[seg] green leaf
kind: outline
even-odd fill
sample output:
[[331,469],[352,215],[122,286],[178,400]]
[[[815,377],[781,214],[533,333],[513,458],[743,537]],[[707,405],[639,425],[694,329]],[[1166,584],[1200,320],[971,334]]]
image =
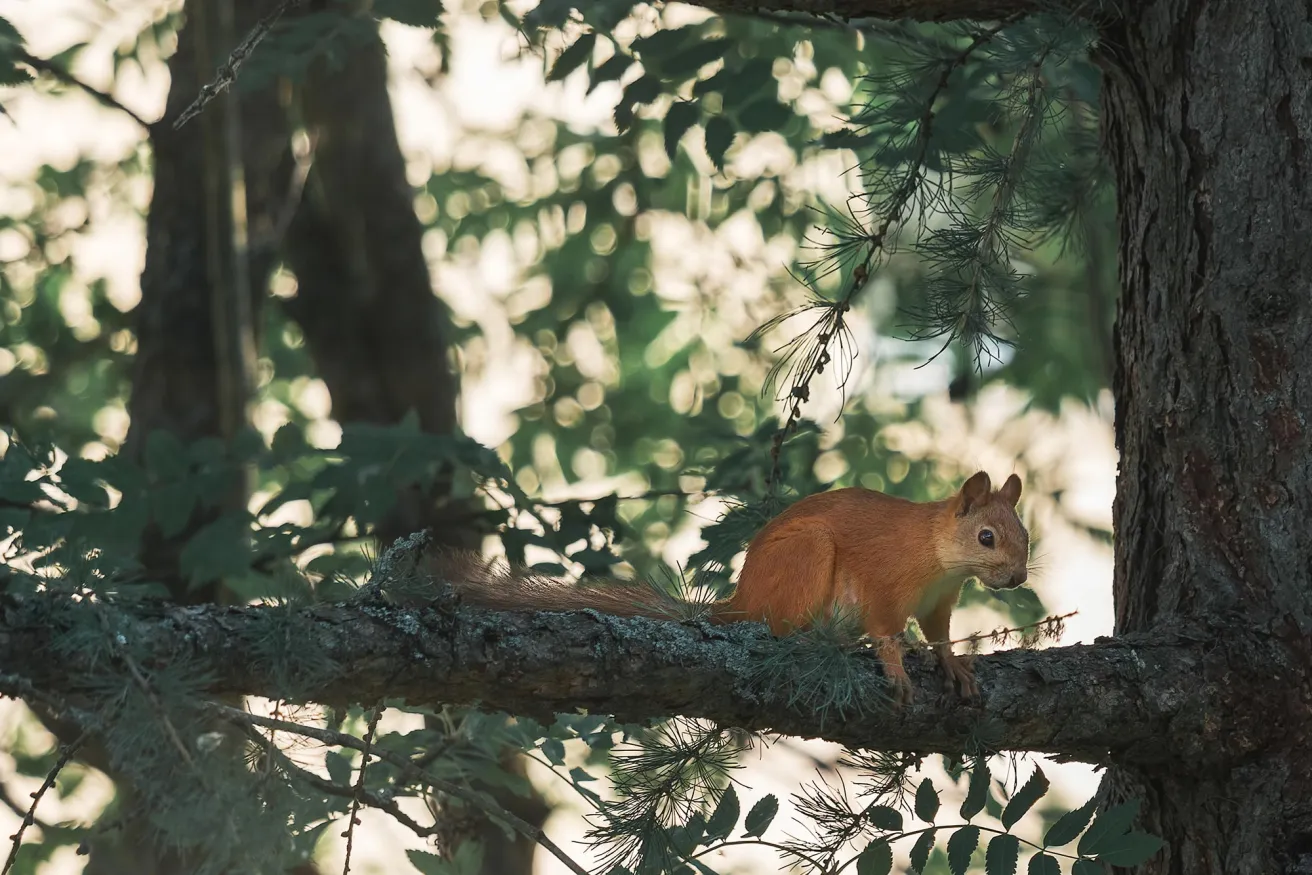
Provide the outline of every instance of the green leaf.
[[149,494],[152,516],[164,536],[171,538],[181,533],[186,527],[194,511],[197,496],[190,483],[184,481],[157,486]]
[[660,71],[666,78],[685,79],[695,74],[704,66],[723,57],[731,45],[729,38],[716,38],[699,41],[681,52],[673,56],[660,65]]
[[352,768],[350,757],[339,751],[329,751],[325,758],[327,770],[332,781],[340,785],[346,786],[351,784]]
[[1106,875],[1105,867],[1094,861],[1083,859],[1078,859],[1073,863],[1071,875]]
[[1132,831],[1108,841],[1098,853],[1098,861],[1120,867],[1133,867],[1145,862],[1159,852],[1165,843],[1161,838],[1144,832]]
[[884,839],[875,839],[863,850],[857,859],[856,866],[857,875],[887,875],[891,872],[893,863],[893,853],[888,841]]
[[949,869],[955,875],[965,875],[970,865],[970,859],[978,844],[980,833],[979,828],[973,825],[959,828],[949,840],[947,846],[947,853]]
[[372,9],[379,18],[387,18],[409,26],[428,28],[435,28],[440,24],[439,19],[444,10],[441,0],[373,0]]
[[675,158],[679,142],[690,127],[696,123],[700,116],[700,107],[697,102],[680,101],[673,104],[668,111],[664,119],[664,142],[667,155],[672,162]]
[[5,87],[22,85],[35,80],[30,72],[22,67],[6,65],[0,58],[0,87]]
[[1034,773],[1009,801],[1002,814],[1001,821],[1005,829],[1010,830],[1049,789],[1049,782],[1041,769],[1036,766]]
[[607,82],[620,80],[627,71],[634,63],[634,58],[618,51],[591,72],[588,94],[599,85]]
[[988,844],[986,852],[985,867],[986,875],[1015,875],[1019,853],[1019,841],[1015,836],[1008,834],[1001,834],[995,836]]
[[769,826],[778,812],[778,800],[772,793],[757,801],[750,810],[744,822],[745,836],[750,837],[761,837]]
[[744,130],[754,133],[780,131],[794,116],[792,109],[773,98],[764,98],[753,103],[736,113],[737,119]]
[[1061,869],[1058,860],[1054,857],[1045,853],[1039,853],[1030,858],[1028,869],[1028,875],[1061,875]]
[[736,826],[741,812],[739,799],[732,784],[725,791],[706,825],[706,836],[708,842],[727,838],[733,831]]
[[175,435],[165,430],[157,429],[149,434],[146,441],[145,458],[148,471],[155,476],[156,481],[176,481],[182,479],[187,473],[187,454],[185,448]]
[[705,142],[707,153],[717,169],[723,170],[725,153],[734,139],[735,131],[731,122],[723,116],[713,116],[705,126]]
[[929,778],[924,778],[917,789],[914,805],[916,816],[927,823],[933,823],[940,806],[940,797],[932,782]]
[[959,812],[961,817],[966,820],[970,820],[984,808],[989,796],[989,787],[991,779],[991,774],[986,760],[981,757],[971,774],[968,790]]
[[542,752],[553,765],[564,765],[565,752],[562,742],[553,738],[549,738],[544,741],[541,746]]
[[1076,849],[1081,856],[1096,856],[1116,838],[1128,832],[1141,804],[1139,800],[1135,799],[1112,808],[1100,814],[1080,839]]
[[878,828],[891,831],[901,831],[903,827],[903,815],[895,809],[888,806],[873,806],[867,810],[866,815],[867,819]]
[[591,58],[597,39],[597,35],[594,31],[583,35],[559,55],[547,78],[549,82],[563,80]]
[[188,540],[179,557],[180,569],[194,585],[212,580],[242,575],[249,570],[252,557],[250,546],[251,531],[249,515],[239,510],[225,514],[202,528]]
[[910,852],[909,859],[911,869],[919,875],[924,872],[931,852],[935,845],[937,829],[929,829],[921,834],[917,839]]
[[1076,839],[1089,823],[1097,806],[1097,798],[1089,800],[1083,807],[1064,813],[1048,830],[1043,841],[1044,847],[1060,847],[1067,844]]

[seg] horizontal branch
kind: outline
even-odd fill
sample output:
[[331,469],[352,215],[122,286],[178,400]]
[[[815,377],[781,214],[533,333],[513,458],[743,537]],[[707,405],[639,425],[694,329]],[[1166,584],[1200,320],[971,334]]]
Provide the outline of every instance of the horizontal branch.
[[801,13],[845,19],[880,19],[887,20],[910,19],[927,22],[955,20],[998,20],[1051,7],[1052,3],[1041,0],[686,0],[691,3],[722,13],[757,15],[764,13]]
[[[788,683],[762,678],[761,666],[791,645],[772,638],[763,626],[746,622],[724,626],[615,617],[588,611],[561,613],[495,612],[464,607],[408,608],[378,604],[323,605],[301,608],[140,605],[113,612],[114,648],[126,647],[145,674],[163,665],[203,665],[210,695],[243,694],[343,706],[400,697],[412,704],[467,704],[550,721],[553,714],[584,709],[630,722],[676,715],[705,718],[747,730],[826,739],[850,747],[933,753],[965,752],[981,741],[995,749],[1037,751],[1088,761],[1158,761],[1221,744],[1205,717],[1223,698],[1224,677],[1202,671],[1202,655],[1192,646],[1117,640],[1045,650],[1013,650],[980,657],[975,664],[983,701],[973,705],[939,693],[943,678],[935,662],[917,651],[908,655],[907,666],[918,699],[901,712],[891,710],[878,694],[882,683],[880,663],[868,650],[849,656],[847,680],[873,692],[859,712],[820,714],[815,707],[790,707]],[[0,596],[0,666],[46,696],[76,696],[92,676],[110,671],[105,651],[85,646],[88,628],[104,629],[104,620],[87,614],[105,607],[42,595]],[[70,652],[68,640],[84,642]]]

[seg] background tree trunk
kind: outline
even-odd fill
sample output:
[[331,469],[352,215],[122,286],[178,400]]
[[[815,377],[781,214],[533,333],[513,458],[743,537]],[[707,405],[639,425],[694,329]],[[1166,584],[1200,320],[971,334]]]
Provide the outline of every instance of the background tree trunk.
[[1222,751],[1180,750],[1178,759],[1159,768],[1112,768],[1104,786],[1111,800],[1143,796],[1143,826],[1165,838],[1168,847],[1144,872],[1312,873],[1312,526],[1312,467],[1305,424],[1312,397],[1312,247],[1305,242],[1312,223],[1312,95],[1312,47],[1306,3],[1285,0],[1258,3],[1163,0],[1125,6],[1129,17],[1104,33],[1105,127],[1120,198],[1120,267],[1123,291],[1117,328],[1116,429],[1121,458],[1116,501],[1116,630],[1210,640],[1206,664],[1249,682],[1230,684],[1230,726]]
[[[414,190],[407,180],[387,87],[387,67],[381,39],[356,51],[349,63],[333,68],[318,64],[301,90],[303,115],[314,146],[314,161],[300,205],[287,232],[286,261],[298,280],[298,295],[286,301],[287,311],[301,326],[318,371],[330,390],[334,418],[340,422],[397,423],[413,410],[423,431],[449,435],[457,428],[458,382],[446,337],[450,315],[434,291],[422,247],[423,228],[413,210]],[[477,549],[483,534],[473,523],[480,518],[463,502],[441,501],[451,488],[449,478],[440,478],[431,491],[408,488],[375,534],[379,551],[409,533],[427,529],[436,544]],[[510,837],[481,813],[441,806],[443,850],[453,850],[469,837],[481,841],[484,873],[530,873],[536,845],[520,836]],[[520,796],[500,786],[477,786],[523,820],[540,827],[551,809],[534,790]],[[505,750],[502,758],[507,770],[523,778],[523,760],[517,750]]]

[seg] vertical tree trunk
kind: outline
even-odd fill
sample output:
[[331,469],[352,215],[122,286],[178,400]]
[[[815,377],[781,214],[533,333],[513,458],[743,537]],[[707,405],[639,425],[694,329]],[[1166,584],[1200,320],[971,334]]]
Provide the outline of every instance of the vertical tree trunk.
[[[288,264],[297,278],[298,294],[285,302],[289,314],[302,326],[309,350],[330,392],[335,420],[393,425],[413,410],[423,431],[450,435],[457,427],[458,382],[446,337],[450,316],[434,291],[422,247],[423,228],[413,210],[414,190],[407,180],[387,88],[387,64],[381,41],[375,39],[354,52],[348,62],[334,69],[317,64],[301,90],[303,115],[316,150],[305,193],[289,229],[285,249]],[[450,483],[441,479],[428,492],[413,488],[398,496],[397,506],[375,533],[380,550],[413,531],[428,530],[437,544],[476,549],[482,537],[464,503],[445,501]],[[478,811],[457,811],[443,804],[441,816],[442,849],[449,852],[471,837],[481,842],[484,853],[482,871],[494,875],[531,872],[535,845],[520,836],[510,837]],[[550,809],[534,790],[520,796],[500,786],[479,787],[523,820],[540,828]],[[517,750],[507,749],[501,758],[507,771],[523,776],[523,761]]]
[[1167,840],[1167,849],[1143,870],[1178,874],[1312,872],[1312,466],[1305,419],[1312,406],[1312,188],[1312,24],[1301,0],[1159,0],[1124,6],[1128,17],[1103,33],[1105,132],[1118,182],[1122,297],[1117,327],[1116,430],[1121,457],[1116,508],[1116,631],[1210,639],[1209,663],[1245,674],[1252,682],[1230,690],[1235,726],[1207,756],[1188,750],[1166,769],[1112,768],[1105,786],[1111,799],[1142,795],[1144,825]]

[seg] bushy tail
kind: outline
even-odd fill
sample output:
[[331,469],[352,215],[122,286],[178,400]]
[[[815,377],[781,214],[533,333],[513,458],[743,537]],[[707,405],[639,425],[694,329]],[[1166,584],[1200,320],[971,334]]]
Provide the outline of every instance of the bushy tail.
[[717,604],[700,604],[679,599],[648,583],[610,580],[589,580],[573,583],[523,568],[510,566],[498,559],[488,559],[474,552],[446,550],[427,556],[428,569],[434,576],[449,583],[464,601],[481,607],[498,610],[567,611],[590,609],[609,614],[627,617],[637,616],[661,619],[691,619],[700,615],[704,619],[715,620]]

